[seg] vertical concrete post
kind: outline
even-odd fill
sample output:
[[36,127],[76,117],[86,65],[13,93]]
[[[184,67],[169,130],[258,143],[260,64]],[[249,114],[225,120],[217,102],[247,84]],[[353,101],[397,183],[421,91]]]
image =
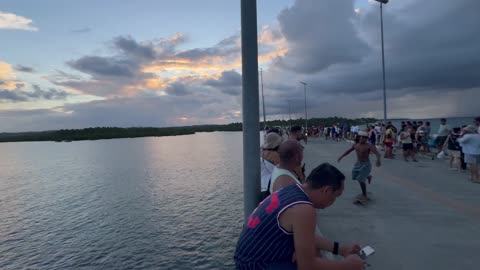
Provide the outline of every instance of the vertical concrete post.
[[243,84],[242,99],[243,135],[243,171],[244,193],[244,201],[245,221],[247,221],[249,215],[258,205],[260,198],[260,172],[259,149],[260,145],[259,100],[258,57],[257,24],[257,11],[256,0],[241,0],[241,33],[242,55],[242,80]]

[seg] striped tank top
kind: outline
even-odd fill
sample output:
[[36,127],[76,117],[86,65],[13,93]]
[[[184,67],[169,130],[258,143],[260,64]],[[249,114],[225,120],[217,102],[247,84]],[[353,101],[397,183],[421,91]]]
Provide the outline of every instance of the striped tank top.
[[285,187],[279,190],[268,197],[256,208],[250,216],[242,231],[238,241],[234,258],[236,264],[236,268],[240,270],[247,269],[263,270],[271,263],[285,262],[289,261],[291,262],[294,251],[294,245],[293,234],[286,231],[279,225],[279,218],[282,212],[291,207],[297,204],[312,204],[300,185],[296,184]]

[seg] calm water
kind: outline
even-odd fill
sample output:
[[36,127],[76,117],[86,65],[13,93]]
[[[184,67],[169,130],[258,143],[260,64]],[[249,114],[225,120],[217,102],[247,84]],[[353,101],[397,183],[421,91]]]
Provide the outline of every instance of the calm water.
[[0,269],[233,269],[233,254],[243,217],[241,166],[241,133],[205,133],[188,136],[57,143],[49,142],[0,144]]

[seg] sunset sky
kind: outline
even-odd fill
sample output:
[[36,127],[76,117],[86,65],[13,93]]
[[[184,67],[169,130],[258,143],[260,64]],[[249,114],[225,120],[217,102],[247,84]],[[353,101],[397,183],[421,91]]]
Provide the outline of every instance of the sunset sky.
[[[104,126],[168,126],[212,123],[219,124],[241,121],[240,0],[135,0],[81,0],[0,0],[0,132],[27,131]],[[309,116],[383,117],[379,7],[377,2],[365,0],[258,0],[259,64],[263,69],[267,118],[272,119],[288,118],[289,101],[295,117],[303,115],[303,87],[298,81],[308,82]],[[386,62],[389,114],[393,118],[426,118],[480,115],[480,37],[478,33],[480,0],[392,0],[384,9]]]

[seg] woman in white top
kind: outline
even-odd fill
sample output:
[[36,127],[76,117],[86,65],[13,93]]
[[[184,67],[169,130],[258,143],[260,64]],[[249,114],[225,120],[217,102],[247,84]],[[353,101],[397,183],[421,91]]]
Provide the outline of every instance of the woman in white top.
[[464,152],[464,156],[465,161],[469,166],[471,171],[471,175],[470,179],[476,183],[480,183],[480,178],[478,168],[479,163],[480,165],[480,134],[477,133],[477,129],[474,125],[470,125],[462,129],[461,136],[458,141],[462,147],[462,151]]

